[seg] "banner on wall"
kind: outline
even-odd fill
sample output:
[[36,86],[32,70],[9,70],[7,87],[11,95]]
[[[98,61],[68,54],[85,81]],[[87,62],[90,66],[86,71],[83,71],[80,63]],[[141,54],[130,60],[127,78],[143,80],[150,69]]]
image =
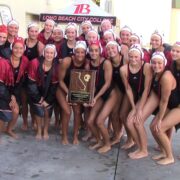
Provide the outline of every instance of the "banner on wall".
[[99,24],[101,23],[103,19],[108,19],[111,21],[112,25],[116,25],[116,17],[104,11],[98,6],[90,0],[84,0],[82,4],[82,0],[76,0],[75,3],[69,6],[65,9],[62,11],[56,12],[53,14],[48,13],[44,13],[40,14],[40,21],[44,22],[45,21],[48,19],[51,19],[58,23],[63,22],[61,23],[66,23],[71,22],[80,23],[86,20],[90,20],[93,24]]

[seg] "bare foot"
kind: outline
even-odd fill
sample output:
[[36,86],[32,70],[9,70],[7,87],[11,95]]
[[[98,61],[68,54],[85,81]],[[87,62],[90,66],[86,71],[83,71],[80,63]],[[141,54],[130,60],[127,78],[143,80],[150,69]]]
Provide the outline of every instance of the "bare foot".
[[135,144],[133,140],[129,141],[128,141],[120,148],[126,150],[134,146]]
[[103,145],[101,141],[99,141],[99,142],[89,146],[89,149],[92,150],[102,147]]
[[31,127],[33,130],[37,130],[37,124],[35,123],[31,125]]
[[111,146],[109,145],[110,146],[105,145],[104,146],[98,149],[98,153],[102,153],[100,154],[105,153],[111,150]]
[[78,138],[74,138],[73,141],[73,145],[78,145],[79,143],[79,142]]
[[69,143],[68,139],[67,138],[63,138],[61,143],[64,145],[68,145]]
[[44,133],[43,138],[45,140],[49,140],[49,136],[48,133]]
[[83,138],[82,136],[82,141],[87,142],[91,137],[91,133],[89,131]]
[[22,124],[21,128],[23,131],[27,131],[28,129],[28,125],[23,123],[23,126]]
[[59,134],[62,135],[63,133],[62,134],[62,129],[60,129]]
[[10,136],[15,139],[18,139],[17,133],[16,135],[12,130],[7,130],[6,133]]
[[134,155],[134,156],[129,157],[132,159],[138,159],[143,158],[148,156],[148,152],[146,151],[147,152],[141,151],[140,151],[135,154]]
[[133,159],[133,158],[136,154],[137,153],[141,151],[138,149],[133,152],[128,153],[129,158]]
[[92,143],[98,142],[97,141],[95,137],[91,137],[90,140],[91,144]]
[[37,139],[35,140],[41,140],[42,138],[41,132],[40,135],[38,132],[35,138]]
[[164,158],[158,161],[157,160],[157,164],[162,165],[166,165],[174,163],[174,158],[173,157],[171,158]]
[[155,160],[159,160],[166,157],[164,153],[160,153],[160,154],[152,156],[152,159]]
[[120,142],[120,139],[118,138],[113,139],[110,143],[111,143],[111,146],[116,144]]
[[154,150],[159,151],[161,151],[161,149],[158,144],[154,147]]

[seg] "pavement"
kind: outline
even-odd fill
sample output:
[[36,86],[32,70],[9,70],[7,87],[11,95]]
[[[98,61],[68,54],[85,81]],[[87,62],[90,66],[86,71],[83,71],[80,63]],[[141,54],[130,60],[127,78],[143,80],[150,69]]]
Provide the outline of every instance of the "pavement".
[[[175,164],[164,166],[157,165],[150,157],[154,154],[158,152],[154,150],[155,144],[148,127],[151,120],[150,117],[146,123],[146,126],[148,134],[148,142],[149,156],[139,160],[132,160],[128,158],[127,153],[132,150],[132,149],[127,152],[120,149],[119,153],[116,176],[114,175],[119,145],[123,144],[126,137],[124,137],[120,143],[114,146],[111,151],[103,155],[88,149],[88,142],[82,142],[78,145],[72,145],[72,144],[65,146],[61,145],[59,132],[54,129],[53,122],[51,123],[50,132],[50,139],[47,141],[39,141],[35,140],[35,132],[29,129],[27,132],[22,131],[20,127],[23,119],[19,118],[17,128],[16,126],[16,131],[19,136],[17,141],[6,135],[1,135],[0,154],[0,180],[180,180],[180,160],[176,159],[179,154],[180,156],[180,133],[174,133],[173,138],[173,144],[175,160]],[[72,126],[70,126],[70,140],[72,143]],[[83,131],[79,134],[82,135]]]

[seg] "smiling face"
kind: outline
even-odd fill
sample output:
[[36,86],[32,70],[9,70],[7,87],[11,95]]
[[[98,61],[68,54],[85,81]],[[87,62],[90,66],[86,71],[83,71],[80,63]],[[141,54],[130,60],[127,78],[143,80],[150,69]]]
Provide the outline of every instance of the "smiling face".
[[91,26],[87,24],[84,24],[81,28],[83,34],[87,34],[88,31],[91,30]]
[[59,42],[63,37],[63,32],[62,31],[57,29],[58,30],[53,30],[52,37],[55,42]]
[[25,49],[24,50],[24,45],[21,43],[18,42],[14,44],[12,48],[12,52],[13,56],[17,58],[21,58],[23,54]]
[[51,33],[53,30],[54,26],[53,22],[49,21],[47,21],[46,23],[45,21],[44,28],[45,32],[47,33]]
[[55,50],[52,48],[46,48],[44,51],[44,56],[46,61],[52,62],[55,56]]
[[119,48],[115,45],[112,44],[108,45],[106,49],[107,49],[107,53],[110,58],[114,58],[115,57],[119,54],[118,49]]
[[39,31],[38,27],[30,27],[28,30],[28,35],[30,39],[35,40],[37,39]]
[[129,43],[129,39],[131,35],[132,34],[128,31],[124,30],[120,32],[120,38],[122,42],[122,44],[128,44]]
[[129,40],[129,47],[130,47],[134,44],[140,44],[140,43],[138,39],[139,38],[134,37],[130,37]]
[[89,49],[89,53],[92,60],[95,60],[99,58],[101,53],[100,51],[100,47],[98,45],[94,44],[90,46]]
[[129,64],[136,65],[141,64],[142,63],[141,56],[140,52],[136,51],[137,50],[134,50],[130,51],[128,55],[129,55]]
[[75,40],[76,36],[77,38],[77,33],[75,29],[73,28],[68,28],[66,31],[67,39],[71,41]]
[[101,26],[101,31],[104,32],[112,28],[112,26],[110,21],[105,21]]
[[150,41],[150,43],[153,49],[157,49],[162,45],[162,41],[161,37],[156,35],[152,35]]
[[171,55],[173,60],[180,60],[180,45],[175,45],[177,44],[173,45],[172,49],[171,50]]
[[16,24],[11,24],[7,26],[8,33],[9,35],[14,37],[18,36],[18,32],[19,28]]
[[82,48],[77,48],[77,50],[76,48],[74,52],[75,54],[75,59],[76,59],[80,62],[84,61],[86,56],[86,51]]
[[151,60],[151,65],[154,72],[155,73],[159,73],[163,72],[164,68],[165,68],[165,64],[163,60],[160,58],[155,58]]
[[113,34],[112,33],[108,33],[103,36],[104,40],[106,43],[106,44],[111,41],[114,41],[115,40]]
[[0,32],[0,45],[4,45],[7,39],[7,34],[3,32]]
[[96,41],[98,38],[98,34],[97,34],[94,32],[89,32],[87,35],[87,41],[89,45],[92,41],[93,42]]

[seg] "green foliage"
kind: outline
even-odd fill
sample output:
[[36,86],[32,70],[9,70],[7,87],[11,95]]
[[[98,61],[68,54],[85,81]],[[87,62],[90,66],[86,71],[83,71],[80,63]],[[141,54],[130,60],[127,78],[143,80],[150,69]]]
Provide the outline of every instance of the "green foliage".
[[100,6],[100,0],[94,0],[97,5]]

